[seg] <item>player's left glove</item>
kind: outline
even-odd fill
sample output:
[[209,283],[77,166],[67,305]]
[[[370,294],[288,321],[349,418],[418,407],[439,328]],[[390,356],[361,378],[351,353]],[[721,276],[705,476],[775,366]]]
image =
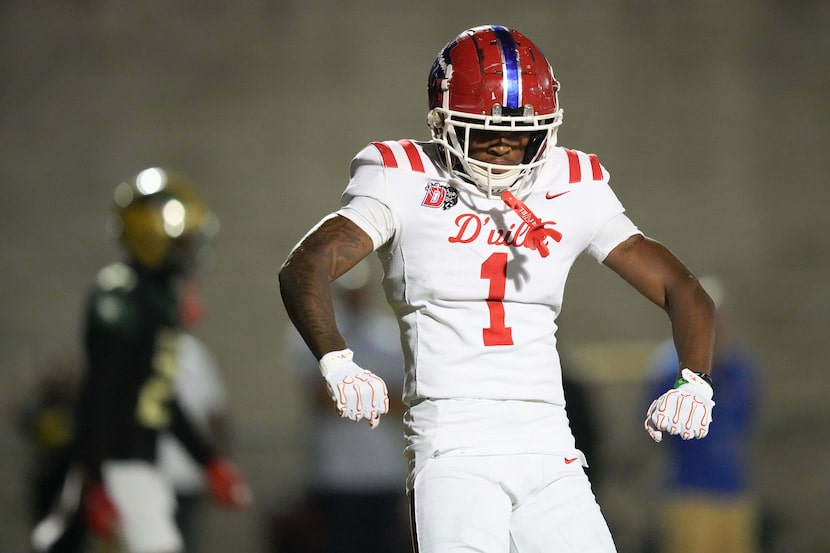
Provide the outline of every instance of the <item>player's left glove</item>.
[[715,403],[712,399],[713,395],[713,389],[710,383],[700,374],[685,368],[681,371],[681,377],[676,383],[674,388],[669,390],[653,401],[648,410],[644,425],[646,430],[655,442],[661,442],[664,431],[672,435],[678,435],[684,440],[704,438],[708,433],[710,424],[712,420],[712,413]]
[[212,496],[215,500],[224,506],[238,508],[247,506],[252,501],[252,494],[250,490],[236,467],[231,461],[221,458],[214,458],[205,465],[205,477]]

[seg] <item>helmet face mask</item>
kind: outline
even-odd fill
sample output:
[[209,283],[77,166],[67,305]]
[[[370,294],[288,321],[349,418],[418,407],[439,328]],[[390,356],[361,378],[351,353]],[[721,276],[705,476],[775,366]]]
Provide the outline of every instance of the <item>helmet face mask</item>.
[[189,183],[180,176],[161,168],[148,168],[129,181],[121,183],[116,189],[115,196],[118,234],[129,256],[139,265],[153,271],[183,274],[194,270],[204,264],[210,240],[218,228],[218,221]]
[[[516,195],[522,189],[529,191],[532,186],[534,169],[543,164],[556,143],[556,132],[563,119],[558,103],[559,85],[546,58],[531,41],[519,33],[504,27],[487,25],[465,31],[442,49],[431,68],[428,84],[430,110],[427,119],[434,140],[443,147],[447,170],[462,186],[490,197],[510,188]],[[516,165],[508,166],[479,161],[470,155],[470,135],[471,131],[533,132],[523,160]]]

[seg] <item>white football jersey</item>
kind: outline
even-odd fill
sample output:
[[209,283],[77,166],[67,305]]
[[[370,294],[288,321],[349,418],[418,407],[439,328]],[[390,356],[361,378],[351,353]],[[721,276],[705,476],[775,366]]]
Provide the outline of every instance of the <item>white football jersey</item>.
[[[372,238],[384,269],[384,286],[388,301],[400,321],[406,369],[404,396],[411,413],[432,425],[466,418],[467,403],[493,403],[492,423],[515,414],[504,409],[513,404],[530,418],[555,419],[564,432],[555,442],[569,439],[556,338],[556,320],[561,308],[567,275],[577,256],[587,250],[600,262],[614,246],[640,231],[623,216],[624,208],[608,185],[609,175],[595,156],[557,146],[537,177],[531,193],[522,199],[527,209],[551,231],[546,239],[548,256],[528,246],[529,225],[499,198],[491,199],[454,186],[441,164],[436,143],[404,140],[371,143],[354,158],[340,214],[352,220]],[[436,449],[457,447],[453,441],[430,445]],[[437,409],[449,409],[454,414],[433,412]],[[355,361],[360,363],[360,351],[355,351]],[[487,419],[480,411],[474,418]],[[540,404],[544,412],[533,414]],[[426,400],[431,406],[416,407]]]

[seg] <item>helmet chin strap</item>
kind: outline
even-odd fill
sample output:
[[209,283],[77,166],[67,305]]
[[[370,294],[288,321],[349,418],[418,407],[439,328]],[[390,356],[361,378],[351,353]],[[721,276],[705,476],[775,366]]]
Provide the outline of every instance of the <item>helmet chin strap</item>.
[[509,189],[522,179],[526,171],[522,169],[508,169],[496,174],[493,169],[469,163],[467,165],[471,174],[470,176],[481,189],[490,197],[497,196]]

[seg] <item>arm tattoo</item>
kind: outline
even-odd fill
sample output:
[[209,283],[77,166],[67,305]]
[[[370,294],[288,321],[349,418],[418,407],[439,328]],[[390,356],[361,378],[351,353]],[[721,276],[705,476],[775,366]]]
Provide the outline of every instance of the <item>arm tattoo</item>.
[[346,344],[338,330],[335,321],[330,290],[330,283],[350,269],[373,250],[371,239],[351,221],[342,217],[333,217],[325,221],[305,237],[289,256],[280,272],[280,286],[282,298],[288,315],[311,350],[318,358],[328,352],[345,348]]

